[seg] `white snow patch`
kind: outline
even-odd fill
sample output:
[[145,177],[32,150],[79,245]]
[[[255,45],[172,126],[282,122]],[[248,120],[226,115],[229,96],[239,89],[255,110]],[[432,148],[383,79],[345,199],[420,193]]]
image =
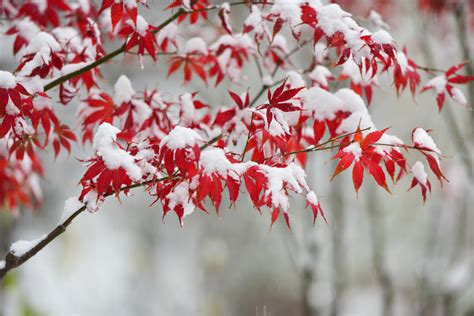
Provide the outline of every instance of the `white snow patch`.
[[317,196],[314,191],[310,191],[306,196],[307,201],[311,204],[316,205],[320,204],[319,203],[319,201],[317,197]]
[[465,107],[468,107],[468,103],[466,98],[460,89],[456,87],[454,87],[451,89],[452,99],[455,101]]
[[31,41],[28,45],[26,49],[26,54],[32,54],[36,53],[40,51],[44,48],[48,48],[52,50],[50,51],[56,52],[60,50],[61,48],[60,44],[57,41],[52,35],[46,32],[40,32],[34,36]]
[[121,75],[117,81],[114,87],[114,101],[119,104],[128,102],[132,100],[132,98],[135,94],[136,93],[132,86],[131,82],[127,76],[123,75]]
[[207,46],[203,39],[199,37],[196,37],[189,39],[186,44],[185,51],[187,53],[200,53],[204,55],[208,54],[207,53]]
[[60,219],[58,225],[60,225],[64,224],[66,220],[82,207],[85,205],[83,203],[79,201],[78,197],[74,196],[67,199],[65,202],[62,214]]
[[347,153],[351,153],[354,157],[355,161],[359,161],[359,160],[362,155],[362,150],[359,144],[360,143],[355,142],[347,146],[342,150]]
[[284,168],[273,167],[265,165],[259,165],[259,169],[264,173],[268,181],[268,188],[265,193],[267,196],[271,196],[272,204],[275,208],[279,208],[285,212],[287,212],[289,205],[289,200],[283,188],[285,182],[289,188],[298,194],[302,193],[302,188],[309,190],[305,179],[306,175],[303,169],[299,166],[293,163],[292,163]]
[[323,87],[328,87],[329,84],[328,79],[332,77],[333,76],[329,69],[324,66],[320,65],[317,65],[311,72],[308,76],[309,76],[309,78]]
[[437,146],[432,138],[427,132],[427,131],[422,128],[416,128],[413,133],[413,142],[417,145],[427,148],[438,154],[441,154],[441,152]]
[[419,161],[418,161],[412,166],[411,171],[412,172],[414,177],[417,179],[420,184],[425,185],[427,184],[427,179],[428,177],[424,167],[423,163]]
[[391,44],[393,41],[393,39],[389,33],[384,30],[380,30],[374,33],[373,32],[372,39],[373,41],[379,44]]
[[147,30],[148,30],[149,26],[148,22],[140,15],[137,16],[136,25],[136,29],[137,33],[143,36],[145,35]]
[[14,76],[9,72],[0,70],[0,88],[9,89],[15,88],[16,84],[16,81],[15,76]]
[[164,137],[160,143],[160,147],[162,148],[166,146],[170,149],[178,149],[188,147],[193,147],[198,141],[202,141],[201,137],[198,133],[191,129],[186,127],[176,126],[168,135]]
[[16,257],[20,257],[29,251],[46,238],[47,236],[45,233],[44,235],[37,239],[30,241],[20,240],[13,243],[10,248],[10,252]]
[[447,83],[447,79],[443,76],[438,76],[428,81],[425,85],[425,87],[433,88],[435,90],[437,94],[443,93],[445,90]]
[[107,168],[111,170],[117,169],[121,167],[125,169],[128,176],[134,181],[140,180],[142,176],[141,168],[135,163],[135,159],[127,152],[116,145],[116,135],[121,132],[119,129],[108,123],[102,123],[99,127],[97,132],[93,140],[93,149],[97,151],[97,155],[102,157]]
[[335,119],[335,113],[342,109],[342,101],[337,97],[333,94],[319,87],[313,87],[305,91],[300,94],[301,101],[305,110],[313,111],[314,115],[314,118],[321,121],[326,119],[331,120]]
[[[189,183],[185,182],[181,182],[165,197],[169,199],[169,206],[172,210],[178,205],[182,205],[184,211],[183,218],[193,213],[195,209],[195,205],[192,202],[192,200],[189,195],[190,188],[189,187]],[[183,221],[181,221],[181,225],[183,225]]]

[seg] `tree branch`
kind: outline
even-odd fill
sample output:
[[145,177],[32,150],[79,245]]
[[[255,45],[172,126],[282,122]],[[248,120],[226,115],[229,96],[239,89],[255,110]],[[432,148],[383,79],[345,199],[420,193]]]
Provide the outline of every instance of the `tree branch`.
[[[77,216],[86,210],[87,205],[85,204],[78,209],[63,222],[55,227],[54,229],[47,234],[45,238],[44,238],[25,253],[21,256],[17,256],[10,250],[5,257],[5,263],[4,267],[0,269],[0,279],[2,279],[9,271],[18,267],[27,261],[35,255],[59,236],[66,231],[67,227],[72,223]],[[174,176],[169,176],[156,180],[151,180],[127,186],[120,189],[120,193],[121,192],[135,188],[145,186],[154,182],[164,181],[169,179]],[[115,193],[104,194],[104,198],[112,195]]]
[[[79,69],[75,71],[57,78],[52,81],[44,86],[44,90],[45,92],[54,88],[58,86],[67,81],[95,68],[108,61],[112,59],[118,55],[125,52],[126,44],[125,42],[123,45],[99,59],[94,62]],[[157,29],[152,32],[155,34],[182,15],[187,14],[203,11],[208,11],[220,8],[220,6],[214,6],[201,10],[195,10],[189,11],[181,8],[170,17],[155,28]],[[249,3],[246,1],[241,1],[239,2],[231,3],[230,6],[233,6],[247,4]],[[266,3],[262,1],[260,2],[255,2],[252,4],[262,4]],[[135,45],[134,46],[138,45],[138,43]]]
[[75,212],[63,223],[54,228],[48,235],[28,251],[24,254],[20,256],[15,256],[10,249],[5,258],[5,263],[4,267],[0,271],[0,280],[5,276],[7,272],[21,265],[35,255],[46,246],[63,233],[66,229],[76,217],[86,209],[86,206],[84,205]]

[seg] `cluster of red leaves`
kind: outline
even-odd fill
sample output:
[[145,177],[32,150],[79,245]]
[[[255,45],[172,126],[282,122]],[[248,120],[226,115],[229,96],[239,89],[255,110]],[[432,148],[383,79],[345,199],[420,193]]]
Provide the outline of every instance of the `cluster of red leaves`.
[[138,11],[137,7],[137,3],[142,1],[126,1],[126,3],[123,1],[108,0],[104,0],[100,9],[100,13],[109,8],[110,8],[110,15],[112,26],[114,30],[118,23],[128,18],[136,25],[137,21]]
[[274,117],[272,109],[277,109],[284,112],[289,112],[298,111],[301,109],[290,102],[291,98],[292,99],[305,87],[301,87],[290,89],[285,90],[286,80],[273,92],[273,95],[269,89],[267,94],[268,102],[257,107],[258,110],[266,110],[266,116],[268,125],[270,125]]
[[440,76],[433,79],[426,84],[420,92],[424,92],[431,89],[435,91],[439,111],[441,111],[446,97],[446,91],[451,98],[465,107],[468,108],[469,106],[461,91],[457,88],[452,85],[455,84],[467,84],[472,81],[474,81],[474,76],[467,76],[456,73],[467,64],[463,63],[458,65],[453,66],[446,71],[443,76]]
[[[231,81],[237,81],[238,79],[229,75],[229,68],[232,67],[234,71],[240,73],[245,63],[254,52],[247,47],[243,47],[237,42],[228,42],[222,41],[217,47],[210,49],[205,53],[201,51],[188,51],[184,54],[176,56],[171,58],[170,65],[168,72],[168,76],[170,76],[182,67],[184,75],[184,83],[191,81],[194,73],[202,80],[207,83],[208,78],[216,78],[215,85],[218,86],[227,75]],[[226,65],[221,62],[220,57],[225,54],[229,56]]]
[[[252,57],[265,57],[259,72],[276,74],[278,69],[292,67],[282,31],[287,26],[297,44],[302,44],[301,37],[306,36],[301,27],[310,28],[312,46],[323,45],[337,55],[336,61],[327,56],[326,62],[338,68],[349,61],[356,63],[361,73],[369,73],[372,80],[378,74],[392,70],[397,91],[401,93],[408,85],[414,94],[420,83],[417,65],[410,59],[404,64],[394,43],[378,39],[371,33],[361,36],[363,47],[355,47],[342,31],[325,34],[317,7],[306,3],[299,5],[302,24],[294,25],[282,15],[272,12],[261,12],[261,28],[246,21],[243,26],[243,35],[234,35],[230,22],[230,5],[213,6],[206,0],[172,1],[166,9],[179,9],[178,23],[184,22],[188,16],[191,25],[208,18],[208,10],[220,8],[218,15],[223,35],[208,48],[203,39],[183,50],[172,34],[158,40],[162,30],[150,25],[138,13],[138,1],[120,1],[104,0],[99,10],[88,0],[89,6],[71,5],[62,0],[47,0],[45,8],[31,0],[16,6],[17,13],[9,12],[13,19],[29,18],[31,33],[26,35],[19,23],[14,23],[7,33],[15,38],[13,50],[20,61],[14,76],[26,81],[39,77],[43,87],[52,79],[60,78],[59,100],[65,104],[77,95],[83,85],[88,92],[78,112],[83,142],[92,140],[97,127],[107,123],[121,128],[111,147],[119,152],[117,162],[98,150],[86,160],[87,170],[81,180],[83,188],[80,199],[89,203],[92,195],[98,201],[109,195],[117,195],[131,186],[148,185],[148,191],[163,205],[164,215],[173,210],[181,221],[196,208],[206,211],[206,199],[219,211],[225,190],[229,196],[230,203],[235,205],[242,189],[246,190],[254,207],[258,210],[269,207],[272,225],[281,213],[289,227],[288,199],[290,192],[305,196],[314,218],[323,213],[316,196],[305,183],[303,166],[308,152],[328,149],[325,145],[335,142],[339,144],[335,159],[339,159],[334,176],[353,165],[353,180],[356,193],[361,188],[365,170],[388,192],[387,175],[395,182],[408,172],[404,152],[395,146],[382,149],[378,143],[387,130],[343,134],[337,130],[352,113],[342,109],[330,117],[321,119],[303,106],[300,96],[307,88],[290,80],[269,78],[281,84],[275,89],[267,89],[267,101],[251,100],[248,92],[241,96],[229,91],[233,106],[216,110],[196,98],[196,94],[182,94],[177,102],[164,101],[157,90],[136,93],[129,85],[127,98],[116,97],[125,91],[109,94],[99,87],[100,72],[97,67],[75,74],[78,70],[107,56],[102,47],[103,36],[94,21],[110,12],[109,37],[122,39],[125,51],[138,54],[141,59],[147,52],[154,61],[160,50],[167,52],[168,44],[172,43],[178,51],[171,59],[168,76],[180,70],[184,75],[184,83],[190,82],[194,74],[206,83],[213,77],[217,86],[226,78],[239,83],[246,62]],[[62,148],[69,150],[76,136],[56,115],[48,95],[40,88],[24,86],[17,80],[14,86],[0,88],[0,138],[8,138],[8,159],[0,161],[6,168],[1,174],[0,203],[27,203],[28,187],[9,171],[21,168],[11,162],[31,159],[36,173],[41,171],[35,147],[43,149],[51,143],[56,157]],[[457,96],[450,84],[464,84],[473,79],[456,73],[461,67],[453,67],[445,73],[448,95]],[[418,144],[413,144],[426,158],[432,171],[441,181],[445,179],[439,166],[438,157]],[[370,102],[374,80],[361,83],[351,77],[351,88]],[[171,145],[163,140],[179,128],[184,129],[182,146]],[[61,38],[61,29],[51,30],[60,24],[77,31],[69,38]],[[334,76],[328,69],[325,80],[346,80],[344,76]],[[127,164],[140,169],[139,175],[131,174]],[[322,66],[323,62],[314,57],[310,67]],[[424,199],[429,185],[418,182],[422,187]],[[367,52],[362,58],[356,58],[362,48]],[[248,6],[252,13],[258,14],[256,7]],[[253,43],[248,35],[256,31]],[[39,49],[34,42],[43,39]],[[274,86],[266,80],[264,87]],[[257,1],[265,9],[265,1]],[[250,160],[245,161],[246,154],[250,154]],[[330,85],[321,85],[329,91]],[[60,77],[73,73],[69,78]],[[327,135],[329,140],[321,142]]]
[[[372,132],[363,137],[362,132],[358,131],[354,134],[352,142],[348,142],[348,138],[342,141],[339,151],[332,159],[340,159],[333,174],[333,178],[341,172],[350,167],[354,163],[352,175],[355,191],[358,192],[362,184],[364,175],[364,171],[366,168],[379,186],[380,186],[390,193],[383,170],[379,164],[382,160],[383,156],[379,154],[374,146],[386,131],[386,129],[378,131]],[[403,159],[401,164],[405,164],[404,159]]]
[[195,24],[199,19],[200,17],[205,20],[207,17],[207,11],[205,10],[209,5],[208,0],[194,0],[188,1],[178,0],[174,0],[167,8],[168,9],[181,8],[187,11],[198,11],[196,12],[192,12],[181,15],[178,19],[178,22],[181,23],[189,16],[189,20],[191,24]]
[[156,28],[152,26],[147,24],[141,16],[138,16],[140,23],[143,24],[140,29],[129,24],[124,24],[119,33],[123,38],[128,38],[125,48],[126,51],[131,51],[134,47],[138,46],[137,55],[143,56],[146,50],[151,58],[156,61],[157,46],[157,42],[155,36]]
[[[37,191],[39,185],[37,176],[43,174],[43,170],[41,164],[38,160],[28,160],[28,158],[18,160],[2,154],[0,157],[0,205],[5,207],[11,211],[16,212],[19,205],[23,205],[27,207],[32,207],[41,202],[42,200],[41,192]],[[30,164],[22,163],[26,159]]]

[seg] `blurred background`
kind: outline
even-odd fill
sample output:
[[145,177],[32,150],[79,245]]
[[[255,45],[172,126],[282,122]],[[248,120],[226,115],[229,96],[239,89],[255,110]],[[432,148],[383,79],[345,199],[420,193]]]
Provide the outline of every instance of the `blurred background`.
[[[444,154],[442,165],[450,182],[441,189],[432,176],[433,192],[424,206],[419,191],[408,191],[410,177],[399,182],[390,196],[367,178],[357,198],[348,171],[330,182],[333,165],[330,153],[316,152],[308,160],[308,182],[318,193],[329,223],[319,220],[312,227],[312,216],[299,198],[292,201],[292,232],[288,230],[283,221],[278,221],[270,231],[270,213],[258,214],[243,197],[234,209],[223,209],[220,216],[198,212],[186,219],[183,229],[172,214],[163,221],[160,205],[148,206],[153,199],[138,190],[131,192],[131,198],[106,201],[98,213],[83,213],[62,236],[20,268],[11,272],[0,284],[0,315],[254,315],[261,316],[294,315],[310,316],[329,315],[474,315],[474,186],[473,173],[474,113],[448,101],[440,114],[433,94],[426,93],[413,99],[407,91],[398,98],[389,76],[382,75],[370,109],[374,121],[380,128],[391,126],[391,133],[409,142],[413,127],[433,129],[433,137]],[[410,55],[418,64],[444,69],[463,61],[471,60],[468,70],[472,71],[474,51],[474,5],[471,0],[453,0],[340,1],[341,7],[355,15],[357,21],[369,28],[374,27],[367,18],[374,7],[390,26],[390,32],[400,47],[407,46]],[[32,240],[55,227],[62,212],[64,200],[81,192],[77,183],[85,169],[77,159],[87,157],[91,150],[90,145],[74,147],[70,156],[62,154],[55,161],[52,153],[44,153],[45,176],[42,180],[44,203],[37,211],[24,210],[16,217],[8,212],[0,212],[0,253],[5,255],[11,243],[19,239]],[[130,78],[136,91],[151,86],[175,96],[183,92],[200,91],[201,98],[216,106],[229,104],[227,82],[216,88],[195,81],[183,88],[180,75],[165,79],[168,66],[164,57],[154,64],[146,60],[143,70],[134,55],[117,59],[102,67],[105,85],[111,89],[122,72]],[[15,64],[10,49],[10,39],[0,34],[0,69],[14,71]],[[165,2],[149,0],[148,4],[153,10],[141,10],[148,21],[158,23],[171,14],[161,12]],[[251,62],[247,68],[248,80],[231,88],[244,91],[248,85],[254,95],[259,88],[257,71]],[[186,34],[203,36],[210,43],[219,35],[198,26],[186,27]],[[58,106],[60,113],[74,126],[77,100],[66,107]],[[245,17],[245,9],[236,7],[231,13],[237,27]],[[309,61],[309,52],[303,52],[292,60],[303,68]],[[463,92],[474,105],[474,87],[471,83]]]

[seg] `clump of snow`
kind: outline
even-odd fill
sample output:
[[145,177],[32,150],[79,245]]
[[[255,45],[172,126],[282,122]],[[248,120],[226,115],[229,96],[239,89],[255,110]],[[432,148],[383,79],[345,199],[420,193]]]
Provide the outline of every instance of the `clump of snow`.
[[418,161],[412,166],[411,171],[412,172],[414,177],[417,179],[420,184],[425,185],[427,184],[427,179],[428,177],[424,167],[423,163],[419,161]]
[[136,25],[136,29],[137,33],[143,36],[145,35],[147,30],[148,30],[149,26],[148,22],[140,15],[137,16]]
[[121,132],[120,131],[119,129],[115,127],[108,123],[102,123],[99,127],[99,128],[94,138],[93,143],[93,149],[98,150],[102,148],[111,146],[116,140],[116,135]]
[[44,88],[46,80],[41,78],[37,75],[33,77],[19,77],[19,80],[26,90],[32,94],[45,91],[44,90]]
[[301,93],[301,100],[304,109],[312,112],[315,119],[322,121],[323,119],[332,120],[336,118],[336,113],[340,111],[352,113],[347,118],[343,120],[336,132],[340,133],[354,132],[360,124],[361,129],[369,128],[372,129],[375,127],[368,112],[366,105],[360,96],[350,89],[341,89],[334,94],[319,87],[313,87]]
[[29,41],[38,33],[40,32],[40,30],[36,23],[32,22],[29,18],[25,18],[23,19],[15,19],[14,23],[15,27],[17,30],[19,35]]
[[92,212],[97,212],[100,206],[104,201],[106,199],[102,196],[98,196],[97,191],[91,190],[84,196],[83,201],[86,205],[87,211]]
[[197,119],[196,110],[193,99],[192,95],[189,93],[185,93],[181,95],[180,95],[179,99],[180,111],[180,117],[181,121],[185,124],[190,123]]
[[319,204],[319,200],[318,200],[317,196],[314,191],[311,191],[306,195],[306,199],[310,204],[317,205]]
[[245,27],[250,28],[252,28],[255,33],[259,35],[263,35],[266,31],[265,29],[265,25],[262,18],[262,14],[260,10],[256,5],[252,5],[251,10],[251,12],[246,19],[244,23]]
[[61,68],[61,73],[63,76],[74,72],[88,65],[86,62],[80,62],[78,63],[72,63],[65,65]]
[[305,1],[299,0],[295,0],[291,1],[285,0],[274,0],[272,8],[271,13],[279,16],[282,20],[287,21],[293,26],[295,26],[301,23],[301,12],[300,5]]
[[83,41],[77,29],[70,27],[57,27],[50,32],[55,38],[63,47],[67,47],[73,51],[80,52],[83,47]]
[[393,41],[393,39],[389,33],[384,30],[380,30],[372,34],[372,39],[375,43],[382,44],[391,44]]
[[62,214],[60,219],[58,225],[60,225],[64,224],[66,220],[82,207],[85,205],[83,203],[79,201],[78,197],[74,196],[67,199],[65,202]]
[[185,47],[185,53],[199,53],[205,55],[207,54],[207,46],[203,39],[199,37],[195,37],[188,40]]
[[295,71],[290,71],[286,73],[286,85],[290,87],[288,88],[297,88],[306,87],[306,83],[300,73],[299,73]]
[[252,41],[248,35],[244,34],[236,34],[232,35],[226,34],[221,36],[210,46],[211,51],[212,50],[217,50],[222,46],[228,46],[236,48],[240,48],[244,50],[253,51],[255,47]]
[[35,36],[28,45],[26,49],[26,54],[32,54],[36,53],[40,51],[44,48],[49,48],[52,52],[56,52],[60,50],[61,48],[60,44],[57,41],[52,35],[46,32],[39,32],[39,33],[35,35]]
[[4,267],[5,269],[6,264],[7,263],[3,260],[1,261],[0,262],[0,269],[1,271]]
[[320,65],[317,65],[311,72],[308,76],[309,76],[309,78],[323,87],[328,87],[329,84],[328,79],[332,77],[332,74],[329,69],[324,66]]
[[173,209],[180,204],[183,208],[183,217],[180,224],[183,225],[183,218],[193,213],[195,209],[195,205],[192,202],[192,200],[189,195],[190,189],[190,184],[184,181],[174,187],[173,191],[172,191],[165,197],[170,200],[168,206]]
[[416,145],[427,148],[438,154],[441,154],[441,152],[437,146],[432,138],[427,132],[427,131],[422,128],[416,128],[413,132],[413,141]]
[[[269,129],[268,130],[271,135],[276,136],[280,136],[282,137],[288,134],[289,130],[288,125],[285,121],[286,120],[277,120],[276,118],[277,114],[281,118],[282,116],[281,111],[277,109],[273,109],[271,110],[276,119],[273,119],[269,125]],[[279,122],[281,121],[282,123]]]
[[[353,132],[360,126],[361,129],[365,129],[368,128],[373,130],[375,127],[372,121],[371,117],[363,100],[357,93],[350,89],[341,89],[334,94],[343,102],[342,111],[349,112],[352,114],[344,120],[338,128],[336,132],[341,133]],[[365,131],[366,134],[369,131]]]
[[225,178],[228,174],[232,177],[239,177],[244,173],[251,167],[256,165],[256,163],[251,161],[247,162],[237,163],[231,163],[226,156],[224,151],[220,148],[208,148],[202,152],[201,152],[199,164],[204,170],[206,174],[210,175],[216,173]]
[[229,169],[231,169],[232,165],[229,161],[225,155],[225,153],[222,149],[218,148],[212,148],[202,152],[200,158],[200,165],[204,170],[208,174],[218,173],[219,175],[226,176]]
[[321,121],[326,119],[331,120],[335,119],[335,113],[342,109],[342,101],[337,97],[333,94],[319,87],[313,87],[305,91],[300,94],[301,101],[305,110],[313,111],[314,115],[314,118]]
[[153,111],[152,110],[149,106],[149,105],[145,103],[140,100],[132,100],[133,108],[133,116],[134,124],[135,124],[139,127],[149,118]]
[[286,184],[288,188],[299,194],[302,193],[302,188],[309,190],[305,179],[306,175],[303,169],[299,166],[291,162],[287,167],[283,168],[273,167],[265,165],[259,165],[259,169],[264,173],[268,181],[268,185],[265,194],[271,197],[273,207],[279,208],[285,212],[287,212],[289,205],[289,200],[284,188],[284,184]]
[[254,45],[252,41],[248,35],[244,34],[236,34],[232,35],[226,34],[221,36],[211,45],[210,49],[213,50],[217,50],[222,46],[228,46],[236,48],[242,48],[240,49],[250,50],[250,51],[254,49]]
[[136,93],[132,86],[131,82],[127,76],[123,75],[121,75],[117,81],[114,87],[114,101],[119,104],[128,102],[132,100],[132,98],[135,94]]
[[201,137],[198,133],[191,129],[186,127],[176,126],[168,135],[164,137],[160,143],[160,147],[167,147],[172,150],[177,149],[188,147],[193,147],[198,141],[202,141]]
[[159,30],[159,31],[156,36],[157,41],[158,45],[161,45],[167,40],[174,42],[176,40],[178,33],[178,28],[176,24],[172,23],[170,23],[165,27]]
[[447,79],[444,77],[446,76],[438,76],[428,81],[425,85],[425,87],[429,87],[434,89],[437,94],[443,93],[445,90],[447,83]]
[[343,33],[347,37],[352,35],[353,29],[359,29],[356,23],[350,18],[351,14],[341,9],[341,7],[337,4],[332,4],[326,5],[317,8],[318,18],[318,24],[323,30],[326,35],[331,36],[338,31]]
[[456,87],[452,87],[451,90],[451,96],[454,101],[460,104],[465,107],[468,107],[468,103],[466,98],[460,89]]
[[9,72],[0,70],[0,88],[9,89],[15,88],[16,84],[16,81],[15,76],[14,76]]
[[359,161],[359,160],[362,155],[362,150],[358,142],[355,142],[347,146],[343,149],[343,152],[350,153],[354,156],[355,161]]
[[349,58],[343,65],[342,73],[340,73],[349,77],[353,83],[357,84],[361,84],[365,86],[372,84],[372,83],[377,84],[377,75],[373,76],[373,71],[370,67],[368,72],[365,67],[360,68],[355,62],[352,58]]
[[135,163],[135,159],[127,152],[119,147],[115,144],[117,135],[120,131],[119,129],[108,123],[102,123],[99,127],[97,132],[93,140],[93,148],[96,152],[98,156],[102,157],[107,168],[111,170],[117,169],[121,167],[125,169],[128,176],[134,181],[140,180],[142,176],[141,168]]
[[13,243],[10,248],[10,252],[15,256],[17,257],[21,257],[22,256],[28,252],[46,238],[47,236],[45,233],[44,235],[37,239],[30,241],[20,240]]

